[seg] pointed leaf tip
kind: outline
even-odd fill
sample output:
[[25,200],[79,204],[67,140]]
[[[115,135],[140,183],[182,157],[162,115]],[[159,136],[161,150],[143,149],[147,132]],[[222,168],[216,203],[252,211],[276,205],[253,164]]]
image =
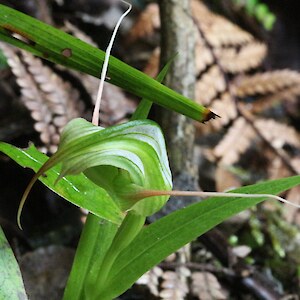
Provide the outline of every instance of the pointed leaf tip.
[[203,113],[203,120],[202,118],[201,122],[204,123],[212,119],[214,119],[218,117],[219,118],[220,118],[222,117],[217,114],[206,108],[206,109]]

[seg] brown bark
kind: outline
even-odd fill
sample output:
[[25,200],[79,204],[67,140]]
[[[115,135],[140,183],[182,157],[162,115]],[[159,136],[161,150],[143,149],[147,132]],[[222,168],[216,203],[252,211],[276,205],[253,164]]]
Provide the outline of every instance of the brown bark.
[[[196,78],[195,77],[195,55],[196,31],[191,16],[189,0],[179,0],[165,1],[160,1],[161,27],[161,64],[163,65],[176,53],[178,54],[174,60],[165,81],[167,86],[188,97],[193,99]],[[157,119],[161,126],[165,135],[172,173],[173,177],[174,189],[187,190],[196,190],[198,186],[197,166],[194,162],[194,147],[195,131],[193,121],[182,115],[160,108],[156,113]],[[183,198],[178,197],[170,200],[162,213],[166,213],[181,206],[185,206],[193,200],[192,198]]]

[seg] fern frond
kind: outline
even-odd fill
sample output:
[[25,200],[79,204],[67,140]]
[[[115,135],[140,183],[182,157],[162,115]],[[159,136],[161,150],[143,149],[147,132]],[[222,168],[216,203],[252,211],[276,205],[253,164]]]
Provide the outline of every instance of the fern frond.
[[199,36],[196,43],[195,53],[196,59],[196,70],[197,74],[199,74],[205,70],[206,68],[214,63],[214,58],[212,52],[205,44],[202,37],[200,36]]
[[137,40],[137,39],[144,38],[153,34],[155,30],[160,28],[160,24],[159,9],[158,5],[154,3],[150,4],[146,7],[146,8],[140,15],[131,29],[129,34],[127,38],[129,42],[133,42]]
[[160,53],[160,48],[158,47],[156,47],[152,53],[143,71],[143,72],[152,77],[156,77],[159,71]]
[[278,70],[269,72],[259,73],[253,75],[240,77],[235,80],[235,94],[239,97],[244,97],[251,96],[259,94],[264,95],[271,93],[273,94],[292,87],[292,86],[300,84],[300,73],[298,72],[287,69],[283,70]]
[[239,117],[232,125],[225,136],[223,138],[215,148],[213,152],[216,157],[220,159],[219,163],[226,165],[230,165],[236,163],[239,159],[241,154],[246,151],[255,135],[255,133],[243,117]]
[[152,295],[156,296],[157,298],[159,295],[159,280],[160,280],[163,273],[163,270],[159,267],[155,266],[155,267],[151,269],[146,273],[141,276],[136,283],[136,284],[141,285],[147,285]]
[[40,140],[44,143],[47,150],[52,153],[56,151],[59,140],[60,133],[65,124],[70,120],[81,115],[83,111],[83,104],[79,100],[79,94],[77,90],[73,89],[69,83],[64,81],[48,67],[42,64],[41,60],[24,51],[14,49],[7,45],[1,43],[1,48],[8,59],[8,63],[16,77],[17,82],[21,89],[21,99],[25,106],[31,111],[31,115],[35,122],[34,128],[40,133]]
[[196,101],[203,105],[205,105],[210,104],[212,100],[216,98],[218,94],[224,92],[226,88],[226,84],[224,76],[221,71],[219,67],[217,65],[213,65],[203,74],[197,82],[196,84],[195,95]]
[[255,127],[259,130],[262,136],[273,145],[273,147],[277,149],[281,149],[285,144],[288,144],[295,147],[299,149],[300,147],[300,137],[296,130],[292,127],[285,124],[283,124],[271,119],[256,119],[254,123]]
[[215,129],[219,129],[226,125],[232,120],[236,118],[238,114],[237,110],[236,105],[230,94],[228,92],[224,92],[226,93],[223,93],[220,99],[217,99],[213,101],[211,106],[210,108],[217,114],[222,116],[221,118],[217,118],[214,122],[211,122],[211,126]]
[[212,273],[206,272],[194,272],[191,277],[192,281],[191,283],[193,295],[197,297],[199,299],[216,299],[223,300],[228,299],[227,295],[222,290],[222,288],[217,278]]
[[187,295],[189,292],[189,288],[186,280],[189,275],[190,275],[190,271],[186,268],[182,267],[177,270],[177,272],[171,271],[167,271],[163,273],[162,278],[163,280],[161,286],[162,289],[160,293],[160,297],[163,299],[176,300],[184,300]]
[[87,43],[96,47],[97,47],[97,45],[90,36],[89,36],[84,32],[81,30],[76,26],[68,21],[65,21],[64,23],[64,27],[61,29],[67,32],[72,34],[74,36],[81,40],[86,42]]
[[216,48],[241,45],[253,41],[253,36],[249,33],[243,30],[229,21],[223,17],[213,13],[202,3],[202,1],[193,0],[191,3],[192,7],[193,14],[198,23],[200,24],[206,39],[208,40],[210,45]]
[[293,101],[297,99],[300,95],[300,85],[298,84],[290,87],[286,88],[279,92],[277,92],[273,94],[261,97],[259,99],[252,103],[252,107],[251,109],[252,113],[259,113],[276,105],[282,102],[283,101]]
[[239,160],[241,154],[245,152],[250,145],[252,141],[257,135],[253,127],[260,132],[258,133],[275,149],[281,151],[284,145],[287,144],[299,149],[300,147],[300,137],[296,130],[290,126],[278,122],[271,119],[255,119],[252,126],[242,117],[239,117],[230,128],[227,133],[215,148],[213,152],[216,157],[220,159],[220,163],[228,165],[235,163]]
[[215,53],[224,71],[234,74],[243,72],[248,71],[251,69],[256,68],[260,65],[265,57],[267,52],[267,48],[265,44],[256,42],[252,42],[242,46],[240,49],[234,48],[219,48],[215,49]]

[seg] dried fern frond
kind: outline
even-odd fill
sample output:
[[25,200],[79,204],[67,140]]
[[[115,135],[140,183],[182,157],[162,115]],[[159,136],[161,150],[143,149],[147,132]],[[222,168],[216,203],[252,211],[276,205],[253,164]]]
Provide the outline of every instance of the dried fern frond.
[[79,100],[79,94],[77,90],[73,89],[69,83],[64,81],[49,68],[41,63],[41,60],[24,51],[14,49],[7,45],[1,43],[1,48],[4,53],[21,89],[21,99],[25,105],[31,112],[31,116],[36,122],[34,127],[40,134],[40,140],[44,143],[47,150],[52,153],[55,152],[59,141],[59,134],[66,123],[70,120],[81,115],[83,111],[83,104]]
[[[193,17],[197,20],[196,25],[200,28],[196,46],[196,73],[198,77],[196,88],[196,101],[204,105],[210,105],[213,100],[220,99],[220,95],[227,89],[225,77],[225,72],[232,73],[237,73],[246,71],[258,66],[262,61],[266,54],[266,46],[256,41],[252,35],[244,31],[224,18],[213,13],[200,1],[192,0],[193,12]],[[159,64],[159,52],[156,48],[146,66],[146,73],[153,75],[157,72]],[[159,16],[158,5],[151,4],[151,7],[142,14],[141,21],[147,16],[147,23]],[[145,33],[138,31],[141,33],[138,37],[142,37]],[[159,27],[159,22],[155,24]]]
[[[213,13],[200,1],[192,1],[194,18],[197,20],[196,24],[199,30],[199,34],[196,52],[197,69],[199,78],[196,87],[196,96],[203,105],[208,105],[215,100],[219,101],[221,93],[230,88],[226,82],[226,73],[230,73],[234,74],[244,72],[254,68],[260,65],[266,54],[267,48],[265,44],[257,42],[252,35],[244,31],[224,18]],[[235,105],[232,102],[231,106]],[[219,104],[215,104],[217,107]]]
[[221,192],[227,191],[241,186],[241,180],[234,174],[230,171],[228,167],[219,164],[216,169],[215,175],[216,187],[216,191]]
[[300,147],[300,137],[296,130],[290,126],[278,122],[271,119],[258,119],[254,121],[255,127],[259,130],[261,135],[272,144],[275,149],[281,149],[286,143],[299,149]]
[[224,92],[226,89],[226,84],[224,76],[221,71],[219,67],[217,65],[213,65],[205,72],[197,82],[196,84],[195,95],[196,101],[203,105],[207,105],[211,103],[212,100],[216,98],[218,94]]
[[198,299],[213,300],[217,299],[220,300],[226,300],[228,295],[226,295],[221,286],[218,280],[212,273],[206,272],[194,272],[191,277],[192,279],[192,291],[194,296],[198,297]]
[[190,270],[186,268],[182,267],[176,272],[172,271],[168,271],[164,272],[162,276],[163,280],[161,287],[162,289],[159,295],[160,295],[161,299],[180,300],[184,300],[186,296],[189,292],[189,288],[187,284],[186,278],[190,276]]
[[[284,216],[288,223],[293,224],[293,223],[299,225],[300,225],[300,212],[294,209],[288,205],[286,205],[285,208],[284,212]],[[300,204],[300,187],[298,186],[289,190],[287,194],[286,199],[293,202],[297,204]]]
[[271,95],[261,97],[257,100],[251,104],[251,109],[252,113],[259,113],[276,105],[282,102],[283,101],[295,101],[300,95],[300,84],[297,84],[290,87],[288,87],[282,90]]
[[225,47],[234,45],[235,46],[244,44],[253,41],[253,36],[232,23],[223,17],[213,13],[202,3],[202,1],[193,0],[191,3],[192,7],[193,15],[199,24],[201,24],[201,28],[204,34],[210,45],[216,48]]
[[212,104],[210,107],[212,111],[213,111],[217,114],[222,116],[221,118],[217,118],[214,122],[211,122],[211,126],[215,129],[219,129],[226,125],[232,120],[236,118],[238,114],[236,106],[234,101],[231,96],[228,92],[226,92],[222,94],[220,99],[216,99]]
[[89,35],[88,37],[88,35],[73,24],[68,21],[65,21],[64,23],[64,27],[61,29],[64,30],[66,32],[70,33],[74,36],[81,40],[86,42],[87,43],[96,47],[97,47],[97,45]]
[[152,295],[159,297],[159,281],[161,278],[163,274],[163,270],[160,268],[156,266],[143,275],[137,280],[136,284],[141,285],[147,285]]
[[[227,133],[215,148],[213,152],[216,157],[220,159],[220,163],[230,165],[238,161],[242,153],[246,151],[255,137],[256,133],[252,126],[242,117],[239,117],[232,125]],[[300,147],[300,138],[295,129],[289,126],[270,119],[258,119],[254,121],[253,125],[260,134],[275,149],[281,150],[285,144],[288,144],[299,149]],[[300,171],[300,164],[299,169]]]
[[138,39],[149,36],[154,33],[155,30],[160,28],[160,24],[159,9],[158,5],[154,3],[152,3],[147,6],[145,10],[141,13],[137,20],[131,29],[129,34],[127,38],[129,42],[133,42]]
[[[79,73],[61,66],[58,66],[64,70],[68,70],[72,75],[79,79],[93,100],[96,99],[99,83],[99,79],[93,76],[83,73]],[[90,36],[68,21],[65,21],[62,30],[73,35],[74,36],[96,47],[97,47],[97,45]]]
[[195,53],[196,59],[196,74],[199,74],[205,70],[206,68],[214,63],[214,57],[211,50],[206,46],[201,36],[199,36],[196,43]]
[[299,155],[296,157],[291,158],[291,165],[295,168],[293,169],[297,170],[297,174],[299,174],[300,172],[300,159]]
[[241,154],[248,148],[251,143],[252,139],[255,135],[255,133],[252,128],[248,125],[246,120],[242,117],[239,117],[232,125],[225,136],[223,138],[215,148],[213,152],[216,157],[220,159],[220,163],[226,165],[230,165],[236,163],[239,159]]
[[160,53],[160,48],[158,47],[156,47],[152,53],[143,71],[145,73],[151,77],[156,77],[159,71]]
[[234,83],[235,89],[235,95],[239,97],[245,97],[260,94],[265,95],[271,93],[276,93],[289,88],[296,85],[300,86],[300,73],[290,70],[286,69],[284,70],[278,70],[269,72],[259,73],[249,76],[245,76],[237,78]]
[[240,49],[234,48],[218,48],[214,50],[217,58],[224,71],[234,74],[244,72],[257,67],[261,64],[266,55],[267,49],[266,45],[261,43],[256,42],[252,42],[242,46]]
[[103,92],[101,106],[100,119],[102,125],[109,126],[113,125],[117,123],[124,122],[126,121],[126,116],[131,115],[134,111],[137,105],[132,99],[128,98],[122,90],[118,87],[112,84],[106,83]]
[[[106,82],[102,97],[102,102],[100,115],[101,125],[105,127],[113,125],[117,123],[126,121],[126,116],[132,114],[136,107],[136,103],[127,97],[123,91],[119,87],[112,85]],[[99,85],[99,79],[90,75],[76,72],[68,70],[74,76],[79,79],[83,86],[85,88],[93,102],[96,101]],[[65,26],[64,29],[78,38],[92,45],[97,47],[96,43],[85,33],[69,22],[65,22]]]

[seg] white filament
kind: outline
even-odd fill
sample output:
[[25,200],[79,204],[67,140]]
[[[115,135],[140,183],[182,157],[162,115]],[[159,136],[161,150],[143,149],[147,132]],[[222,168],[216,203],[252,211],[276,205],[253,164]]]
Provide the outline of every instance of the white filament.
[[167,195],[172,196],[190,196],[211,197],[224,197],[233,198],[231,197],[240,198],[267,198],[276,200],[298,208],[300,208],[300,205],[289,201],[279,196],[274,195],[270,194],[254,194],[238,193],[212,192],[190,191],[178,191],[176,190],[170,191],[148,190],[145,190],[140,192],[136,195],[141,198],[146,197],[144,198],[155,196]]
[[[214,192],[194,192],[199,194],[198,195],[198,196],[211,197],[230,197],[249,198],[260,198],[265,197],[271,199],[277,200],[295,207],[300,208],[300,205],[296,204],[285,199],[279,196],[274,195],[270,194],[252,194],[236,193],[232,193]],[[187,193],[189,193],[188,190]]]
[[102,96],[105,78],[107,73],[109,58],[110,54],[117,32],[122,21],[131,10],[132,6],[131,4],[125,1],[121,0],[121,2],[127,4],[129,8],[125,11],[118,21],[115,27],[108,46],[106,50],[105,58],[102,69],[101,74],[99,87],[97,95],[95,107],[93,112],[92,123],[93,124],[97,126],[99,125],[99,121],[100,107]]

